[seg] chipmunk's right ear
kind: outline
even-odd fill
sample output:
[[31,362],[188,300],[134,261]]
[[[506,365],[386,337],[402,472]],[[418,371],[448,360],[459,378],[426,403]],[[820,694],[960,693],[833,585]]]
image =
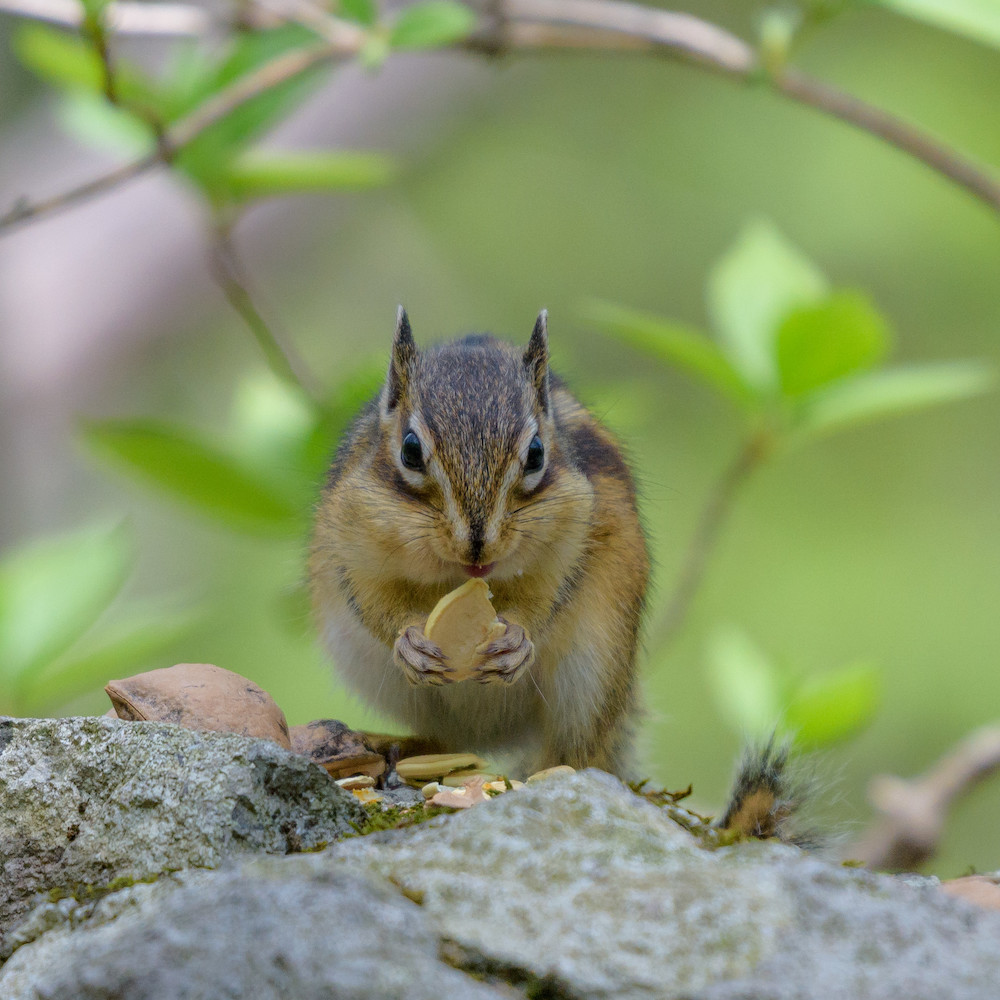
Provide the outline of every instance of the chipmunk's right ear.
[[386,413],[392,412],[398,405],[406,390],[417,354],[417,350],[412,334],[408,317],[404,308],[399,305],[393,341],[391,358],[384,391],[383,406]]

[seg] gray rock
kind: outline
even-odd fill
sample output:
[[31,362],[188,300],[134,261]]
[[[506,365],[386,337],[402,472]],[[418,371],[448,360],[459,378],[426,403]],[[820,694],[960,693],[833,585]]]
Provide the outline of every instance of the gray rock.
[[365,818],[356,800],[337,786],[321,768],[271,742],[230,734],[194,731],[164,723],[128,723],[102,718],[27,720],[0,718],[0,955],[5,933],[40,890],[106,883],[118,878],[139,879],[176,869],[217,867],[226,857],[263,852],[283,853],[314,848],[351,830],[350,822]]
[[442,816],[413,828],[340,841],[319,853],[231,860],[223,870],[180,873],[87,903],[65,900],[38,906],[14,934],[14,954],[0,972],[0,996],[11,999],[194,1000],[206,998],[442,997],[539,996],[580,1000],[885,1000],[977,1000],[996,997],[1000,973],[1000,915],[945,896],[932,880],[903,880],[843,868],[785,846],[757,842],[708,852],[659,810],[605,774],[586,772],[540,782],[453,816]]
[[439,823],[425,824],[399,836],[350,840],[319,856],[292,860],[305,867],[347,864],[390,879],[421,902],[443,937],[459,948],[461,965],[547,985],[559,995],[592,998],[743,1000],[810,998],[854,1000],[994,998],[1000,989],[1000,915],[950,899],[932,885],[912,886],[893,878],[843,868],[780,845],[755,842],[709,853],[671,822],[663,812],[635,797],[613,778],[595,771],[529,786]]
[[276,858],[266,865],[244,865],[236,870],[193,873],[152,886],[137,886],[106,898],[91,908],[83,926],[73,931],[70,918],[35,942],[20,948],[0,971],[0,995],[6,1000],[218,1000],[225,997],[252,1000],[494,1000],[510,995],[481,984],[438,959],[438,937],[426,915],[392,886],[342,870],[304,871],[288,864],[291,858]]

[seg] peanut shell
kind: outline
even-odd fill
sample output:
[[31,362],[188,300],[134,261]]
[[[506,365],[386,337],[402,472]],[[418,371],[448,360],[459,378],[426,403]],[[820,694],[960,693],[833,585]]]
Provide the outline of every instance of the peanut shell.
[[176,723],[191,729],[232,732],[254,737],[270,739],[287,749],[291,747],[285,715],[268,693],[248,679],[212,664],[191,664],[187,663],[150,671],[122,680],[112,680],[104,687],[119,718],[131,721],[159,721]]
[[504,634],[506,627],[497,617],[496,612],[489,600],[490,594],[487,584],[480,578],[474,578],[442,597],[431,612],[424,627],[425,636],[440,647],[452,672],[448,675],[453,682],[466,680],[474,675],[474,665],[477,659],[476,648]]

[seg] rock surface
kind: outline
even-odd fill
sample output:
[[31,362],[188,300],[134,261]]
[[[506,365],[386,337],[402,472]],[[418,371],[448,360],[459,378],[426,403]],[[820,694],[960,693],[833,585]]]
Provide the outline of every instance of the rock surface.
[[136,886],[97,903],[83,926],[73,929],[86,907],[68,908],[55,927],[34,943],[20,948],[0,971],[0,996],[13,1000],[197,1000],[240,998],[253,1000],[365,1000],[384,998],[407,1000],[501,1000],[505,995],[444,964],[438,957],[438,937],[429,918],[388,883],[377,883],[342,869],[307,872],[287,864],[292,858],[275,858],[275,864],[247,866],[232,871],[198,872],[155,886]]
[[218,866],[223,859],[241,854],[276,853],[310,849],[350,831],[365,815],[353,797],[336,786],[322,769],[270,742],[230,734],[197,732],[162,723],[126,723],[101,717],[57,720],[0,719],[0,956],[5,930],[41,890],[105,883],[118,878],[139,879],[171,870]]
[[[1000,914],[948,897],[930,880],[900,879],[843,868],[789,847],[763,842],[707,851],[659,810],[600,772],[585,772],[541,781],[455,815],[443,816],[405,830],[340,841],[317,853],[248,858],[232,851],[220,870],[182,872],[85,902],[66,899],[42,903],[9,934],[13,955],[0,970],[0,994],[4,999],[165,1000],[306,998],[542,997],[582,1000],[890,1000],[977,1000],[995,997],[1000,976]],[[10,781],[5,756],[0,756],[0,781]],[[206,734],[187,734],[195,745]]]

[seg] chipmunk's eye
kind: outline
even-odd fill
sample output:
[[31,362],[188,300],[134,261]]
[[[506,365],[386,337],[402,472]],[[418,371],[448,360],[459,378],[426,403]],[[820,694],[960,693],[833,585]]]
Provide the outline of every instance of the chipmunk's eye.
[[542,467],[544,463],[544,447],[539,436],[535,435],[529,445],[525,462],[524,469],[526,473],[538,472]]
[[424,464],[422,450],[419,438],[414,431],[408,431],[403,437],[400,456],[404,466],[413,470],[424,471]]

